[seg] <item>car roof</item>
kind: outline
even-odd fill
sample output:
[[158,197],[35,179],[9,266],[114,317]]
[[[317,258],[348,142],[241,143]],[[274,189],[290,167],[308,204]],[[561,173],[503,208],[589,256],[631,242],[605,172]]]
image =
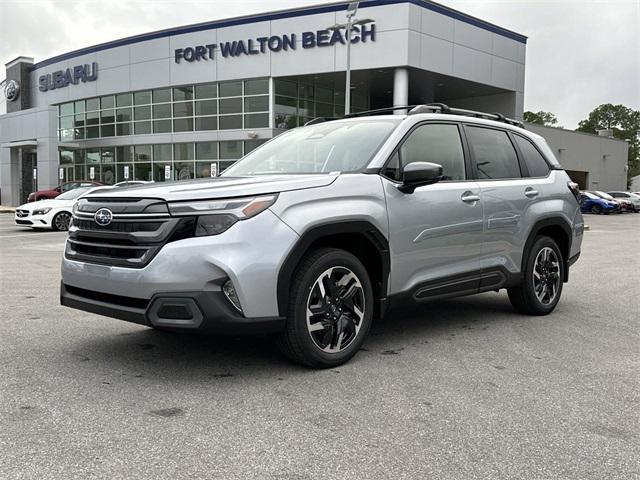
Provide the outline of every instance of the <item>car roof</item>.
[[[417,113],[413,114],[392,114],[370,115],[355,116],[338,119],[326,120],[329,122],[349,122],[368,121],[378,119],[409,121],[428,121],[432,120],[473,124],[511,130],[527,137],[543,139],[543,137],[533,132],[512,124],[504,122],[483,118],[457,114],[435,113]],[[322,123],[311,124],[317,125]]]

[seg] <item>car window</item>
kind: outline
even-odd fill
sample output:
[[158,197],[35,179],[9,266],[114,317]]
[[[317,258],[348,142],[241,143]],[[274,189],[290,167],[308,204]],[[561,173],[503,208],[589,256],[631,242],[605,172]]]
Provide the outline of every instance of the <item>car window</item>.
[[609,200],[613,200],[613,197],[610,195],[604,192],[600,191],[595,191],[595,194],[604,199]]
[[400,180],[402,168],[411,162],[429,162],[438,164],[443,167],[443,180],[465,180],[464,157],[462,143],[457,125],[449,124],[426,124],[415,129],[403,143],[391,160],[385,171],[386,176],[395,180]]
[[380,117],[381,118],[340,120],[315,124],[290,130],[259,146],[226,170],[221,176],[243,176],[285,174],[299,174],[345,172],[353,172],[365,168],[380,147],[398,125],[400,119]]
[[78,187],[80,185],[76,182],[72,183],[67,183],[62,185],[61,187],[61,191],[64,192],[71,190]]
[[515,140],[521,153],[528,170],[530,177],[544,177],[548,175],[549,171],[549,167],[545,159],[530,141],[519,135],[514,135]]
[[470,147],[474,157],[479,179],[520,178],[521,174],[515,150],[506,132],[499,130],[472,126],[468,126],[466,129]]
[[77,198],[90,190],[90,187],[79,187],[62,194],[55,198],[58,200],[69,200]]

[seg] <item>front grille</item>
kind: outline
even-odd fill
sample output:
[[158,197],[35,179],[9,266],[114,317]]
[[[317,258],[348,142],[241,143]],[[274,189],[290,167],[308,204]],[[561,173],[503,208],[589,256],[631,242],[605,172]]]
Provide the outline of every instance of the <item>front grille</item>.
[[[166,204],[156,199],[132,199],[89,197],[79,201],[70,231],[65,253],[67,258],[91,263],[132,268],[141,268],[148,264],[163,246],[167,243],[192,236],[195,229],[195,219],[191,217],[174,218],[169,215]],[[108,208],[113,214],[112,222],[105,226],[99,226],[94,219],[94,213],[101,208]]]
[[29,211],[27,210],[16,209],[16,216],[21,218],[30,216],[29,215]]
[[127,222],[113,222],[106,226],[100,226],[92,220],[76,218],[74,221],[74,225],[79,229],[84,230],[91,231],[131,233],[136,232],[152,232],[158,230],[162,224],[162,222],[135,222],[131,221]]

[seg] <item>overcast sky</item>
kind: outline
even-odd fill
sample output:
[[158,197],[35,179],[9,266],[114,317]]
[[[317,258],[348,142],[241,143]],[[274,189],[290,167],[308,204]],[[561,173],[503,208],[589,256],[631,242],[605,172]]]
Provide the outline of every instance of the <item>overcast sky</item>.
[[[545,110],[554,112],[563,126],[573,129],[595,107],[603,103],[621,103],[640,110],[640,0],[440,0],[440,3],[528,36],[526,68],[525,110]],[[131,35],[187,24],[274,10],[332,2],[320,0],[212,0],[208,1],[126,0],[0,0],[0,13],[2,27],[0,31],[0,60],[5,63],[20,55],[34,57],[37,62],[58,54]],[[0,79],[4,79],[4,69],[0,69]]]

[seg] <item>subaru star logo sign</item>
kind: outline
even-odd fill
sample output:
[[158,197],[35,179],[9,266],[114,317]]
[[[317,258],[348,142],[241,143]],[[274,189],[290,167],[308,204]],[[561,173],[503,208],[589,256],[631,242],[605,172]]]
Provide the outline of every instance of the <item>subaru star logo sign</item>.
[[9,80],[6,84],[4,92],[6,100],[11,102],[15,101],[18,97],[20,92],[20,84],[15,80]]
[[95,222],[100,226],[108,226],[112,222],[113,214],[109,209],[105,208],[100,208],[102,209],[97,210],[94,217]]

